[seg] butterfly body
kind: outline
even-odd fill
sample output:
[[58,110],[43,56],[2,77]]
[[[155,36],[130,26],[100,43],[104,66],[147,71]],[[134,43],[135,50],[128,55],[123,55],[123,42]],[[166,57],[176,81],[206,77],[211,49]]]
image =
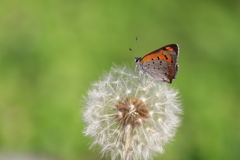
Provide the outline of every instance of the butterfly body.
[[179,49],[177,44],[170,44],[153,51],[143,57],[144,58],[139,57],[135,58],[136,65],[140,72],[149,76],[159,81],[164,82],[172,83],[172,80],[175,78],[178,71],[178,63],[177,65],[178,55]]

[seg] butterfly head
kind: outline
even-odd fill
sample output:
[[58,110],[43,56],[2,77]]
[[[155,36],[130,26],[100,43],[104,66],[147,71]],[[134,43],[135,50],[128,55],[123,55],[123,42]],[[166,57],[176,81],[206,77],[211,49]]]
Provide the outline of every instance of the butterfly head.
[[142,58],[140,57],[136,57],[135,60],[136,63],[141,61]]

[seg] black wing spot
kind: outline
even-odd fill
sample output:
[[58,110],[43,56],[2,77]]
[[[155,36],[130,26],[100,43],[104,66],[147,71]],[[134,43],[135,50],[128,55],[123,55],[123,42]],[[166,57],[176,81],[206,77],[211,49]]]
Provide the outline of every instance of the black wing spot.
[[149,63],[148,66],[150,65]]
[[168,59],[168,58],[164,53],[164,57],[166,58],[167,61]]
[[153,57],[152,60],[154,60]]
[[154,60],[153,63],[154,65]]
[[162,65],[162,61],[160,61],[160,65]]
[[167,75],[166,71],[165,74],[166,75]]
[[160,60],[160,58],[161,57],[157,56],[158,60]]

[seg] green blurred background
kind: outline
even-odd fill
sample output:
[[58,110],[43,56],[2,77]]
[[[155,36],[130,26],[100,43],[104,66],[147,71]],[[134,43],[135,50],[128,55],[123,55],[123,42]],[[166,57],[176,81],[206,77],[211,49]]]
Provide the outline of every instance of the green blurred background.
[[180,55],[179,60],[180,70],[172,85],[179,90],[184,109],[183,121],[173,141],[165,147],[165,155],[156,155],[155,159],[168,160],[240,160],[240,55],[239,51],[240,39],[240,1],[234,0],[208,0],[196,1],[184,0],[180,1],[176,0],[153,1],[133,0],[114,1],[108,0],[101,1],[65,0],[45,0],[41,1],[27,0],[1,0],[0,21],[0,158],[9,155],[16,155],[15,157],[27,155],[35,155],[48,157],[59,160],[78,160],[82,159],[99,160],[98,150],[92,151],[88,150],[90,139],[83,136],[83,123],[80,111],[82,107],[82,95],[86,95],[91,83],[99,78],[104,71],[108,71],[113,63],[119,65],[128,64],[135,69],[134,55],[127,49],[130,47],[137,52],[135,37],[139,36],[140,56],[170,43],[177,43],[180,47]]

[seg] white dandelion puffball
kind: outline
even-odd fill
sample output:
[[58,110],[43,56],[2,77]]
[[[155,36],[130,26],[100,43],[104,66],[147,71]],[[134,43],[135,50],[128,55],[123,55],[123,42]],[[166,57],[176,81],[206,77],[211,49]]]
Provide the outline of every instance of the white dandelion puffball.
[[179,125],[180,119],[179,115],[182,111],[180,107],[180,103],[177,96],[178,92],[169,85],[155,80],[143,75],[138,75],[138,73],[130,72],[126,67],[120,69],[115,67],[99,81],[93,84],[87,95],[85,98],[85,106],[83,111],[83,115],[86,126],[84,131],[85,135],[90,136],[93,140],[91,147],[96,146],[100,147],[102,156],[109,156],[111,160],[120,159],[125,160],[152,159],[155,152],[163,153],[163,145],[170,140],[175,135],[176,129]]

